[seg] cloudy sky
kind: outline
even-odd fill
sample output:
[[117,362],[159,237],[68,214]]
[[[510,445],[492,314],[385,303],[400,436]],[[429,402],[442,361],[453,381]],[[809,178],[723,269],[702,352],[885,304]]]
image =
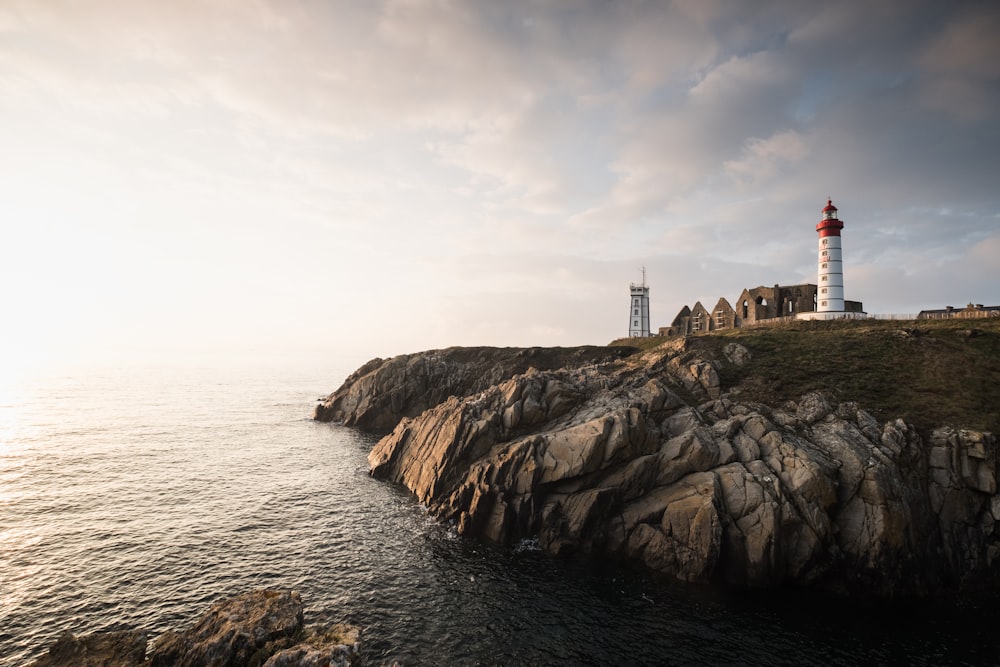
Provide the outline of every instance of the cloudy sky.
[[3,0],[0,7],[0,358],[7,366],[45,361],[332,355],[355,361],[449,345],[597,345],[628,334],[629,286],[647,269],[653,326],[666,326],[684,304],[736,297],[744,287],[815,281],[816,223],[828,196],[841,209],[847,295],[873,313],[903,313],[970,302],[1000,305],[1000,3],[907,0],[840,2],[701,0],[650,2],[381,0],[136,0]]

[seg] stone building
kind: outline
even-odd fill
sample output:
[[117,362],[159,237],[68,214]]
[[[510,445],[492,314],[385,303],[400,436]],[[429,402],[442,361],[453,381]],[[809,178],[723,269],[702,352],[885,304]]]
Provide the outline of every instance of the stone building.
[[965,308],[957,309],[949,305],[945,309],[931,310],[923,310],[918,314],[916,319],[920,320],[935,319],[971,319],[991,317],[1000,317],[1000,306],[985,306],[982,304],[975,304],[969,303]]
[[725,298],[720,298],[713,309],[711,317],[711,324],[713,329],[721,329],[736,328],[737,314],[735,310]]
[[778,317],[794,316],[798,313],[815,310],[817,286],[812,284],[801,284],[788,286],[775,285],[771,287],[760,286],[752,289],[744,289],[737,300],[736,310],[740,326]]
[[[801,284],[795,285],[766,287],[762,286],[744,289],[736,300],[735,307],[721,297],[710,312],[699,301],[693,307],[683,306],[669,327],[660,327],[658,335],[684,335],[749,326],[759,322],[775,320],[782,318],[796,318],[798,314],[815,311],[818,291],[816,284]],[[851,313],[863,313],[863,303],[854,301],[845,301],[844,310]]]

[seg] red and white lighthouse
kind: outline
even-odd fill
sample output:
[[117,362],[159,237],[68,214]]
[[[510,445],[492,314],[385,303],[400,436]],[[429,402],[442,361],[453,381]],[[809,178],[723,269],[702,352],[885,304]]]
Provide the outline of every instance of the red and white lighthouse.
[[822,209],[822,218],[816,227],[819,237],[817,297],[816,312],[845,312],[841,234],[844,224],[837,216],[837,209],[828,198],[827,206]]

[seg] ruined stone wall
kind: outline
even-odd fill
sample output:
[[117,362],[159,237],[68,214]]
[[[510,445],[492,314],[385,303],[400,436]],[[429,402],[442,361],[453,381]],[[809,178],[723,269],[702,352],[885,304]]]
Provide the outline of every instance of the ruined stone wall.
[[[710,312],[699,302],[690,308],[685,305],[669,327],[661,328],[661,335],[686,335],[741,327],[781,317],[794,317],[801,312],[813,312],[818,286],[810,284],[784,286],[776,285],[772,287],[760,286],[743,290],[732,305],[725,298],[721,298]],[[861,312],[861,302],[848,302],[857,305],[856,311]],[[704,325],[707,314],[708,326]]]

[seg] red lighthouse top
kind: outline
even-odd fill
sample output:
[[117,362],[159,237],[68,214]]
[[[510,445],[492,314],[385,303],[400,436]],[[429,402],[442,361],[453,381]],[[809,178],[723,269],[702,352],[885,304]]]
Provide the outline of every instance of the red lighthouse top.
[[821,238],[827,236],[840,236],[840,231],[844,226],[843,222],[837,218],[837,208],[832,204],[832,200],[828,199],[827,204],[822,210],[823,217],[816,227],[817,232]]

